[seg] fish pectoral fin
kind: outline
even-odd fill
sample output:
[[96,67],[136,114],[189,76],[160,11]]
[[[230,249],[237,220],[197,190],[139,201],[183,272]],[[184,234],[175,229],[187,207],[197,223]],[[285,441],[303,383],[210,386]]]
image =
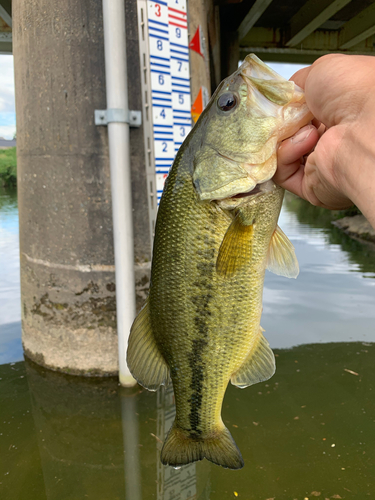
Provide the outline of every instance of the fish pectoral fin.
[[270,347],[268,342],[262,333],[263,329],[260,327],[259,333],[258,337],[246,359],[242,365],[231,377],[231,383],[240,388],[245,388],[251,385],[267,380],[272,377],[275,372],[275,358],[273,352]]
[[254,231],[254,224],[248,225],[242,223],[239,212],[232,222],[225,234],[219,250],[216,265],[216,270],[219,275],[226,277],[231,277],[244,266],[250,262],[252,253],[252,242]]
[[267,258],[267,269],[275,274],[291,278],[296,278],[299,273],[299,267],[298,262],[293,245],[278,225],[272,236],[269,247]]
[[151,326],[148,298],[146,303],[134,321],[130,333],[127,354],[127,362],[130,372],[140,385],[151,391],[156,391],[162,385],[168,385],[170,378],[169,369],[156,343]]

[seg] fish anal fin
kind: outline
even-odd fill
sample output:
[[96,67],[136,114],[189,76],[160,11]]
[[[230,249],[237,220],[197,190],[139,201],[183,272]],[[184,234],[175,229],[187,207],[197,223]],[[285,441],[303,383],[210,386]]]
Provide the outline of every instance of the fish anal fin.
[[148,299],[146,303],[132,324],[129,340],[127,354],[127,363],[130,371],[139,384],[151,391],[156,391],[162,385],[168,385],[170,378],[169,369],[157,345],[152,331],[150,318],[149,305]]
[[272,236],[269,247],[267,258],[267,269],[275,274],[291,278],[296,278],[299,273],[299,267],[294,248],[291,242],[278,225]]
[[240,388],[245,388],[251,385],[267,380],[272,377],[275,372],[275,358],[273,352],[270,347],[268,342],[262,333],[262,329],[260,326],[259,334],[242,366],[232,375],[231,380],[232,384]]
[[205,458],[210,461],[225,468],[234,469],[240,469],[244,466],[244,462],[241,453],[227,428],[222,424],[214,435],[196,438],[190,436],[188,432],[180,428],[174,423],[169,432],[164,443],[161,453],[161,460],[163,464],[177,467],[201,460]]
[[230,277],[232,276],[243,267],[250,262],[252,254],[252,242],[254,231],[254,224],[248,225],[244,225],[241,221],[239,214],[237,214],[225,234],[219,250],[216,265],[216,270],[219,275],[226,277]]

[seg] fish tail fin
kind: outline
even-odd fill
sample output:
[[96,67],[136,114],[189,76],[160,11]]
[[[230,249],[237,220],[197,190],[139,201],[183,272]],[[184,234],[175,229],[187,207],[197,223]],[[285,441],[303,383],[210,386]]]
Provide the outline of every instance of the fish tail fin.
[[165,440],[161,453],[161,460],[163,464],[177,467],[201,460],[205,458],[210,461],[225,468],[234,469],[240,469],[245,465],[241,454],[228,429],[223,424],[220,430],[213,435],[205,438],[200,438],[193,437],[186,431],[178,427],[175,421]]

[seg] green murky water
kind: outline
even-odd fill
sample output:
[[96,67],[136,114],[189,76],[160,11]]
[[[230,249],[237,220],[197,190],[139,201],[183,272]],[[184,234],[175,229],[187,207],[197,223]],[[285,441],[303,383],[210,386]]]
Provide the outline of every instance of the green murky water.
[[[306,204],[289,200],[282,213],[280,225],[295,245],[302,272],[297,280],[288,280],[267,273],[262,324],[276,354],[277,372],[271,380],[244,390],[229,386],[223,405],[223,418],[241,449],[246,465],[241,471],[229,471],[204,461],[177,470],[162,466],[159,460],[161,442],[173,419],[173,394],[170,390],[151,393],[140,389],[126,390],[120,387],[115,379],[98,380],[80,379],[50,372],[22,359],[19,335],[19,312],[7,313],[11,305],[16,309],[18,283],[12,283],[8,269],[16,269],[10,245],[14,245],[14,222],[9,221],[9,197],[7,211],[2,208],[0,195],[0,266],[7,257],[7,265],[2,268],[8,280],[0,281],[0,497],[9,500],[79,500],[87,498],[94,500],[215,500],[240,499],[253,500],[356,499],[375,498],[375,253],[335,229]],[[7,296],[7,308],[1,305]]]

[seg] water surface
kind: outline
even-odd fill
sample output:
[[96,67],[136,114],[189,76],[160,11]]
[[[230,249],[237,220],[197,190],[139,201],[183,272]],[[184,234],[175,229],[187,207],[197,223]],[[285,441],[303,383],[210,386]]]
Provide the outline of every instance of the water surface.
[[14,195],[0,194],[0,261],[1,265],[0,304],[0,497],[9,500],[79,500],[87,498],[94,500],[225,500],[229,499],[264,500],[292,500],[336,498],[356,500],[375,497],[375,343],[375,255],[372,250],[347,237],[303,203],[290,199],[283,209],[279,224],[295,245],[301,269],[298,280],[290,280],[267,273],[262,324],[276,355],[277,372],[271,380],[243,390],[230,386],[224,399],[223,418],[240,448],[246,463],[242,471],[229,471],[205,461],[177,469],[162,466],[159,459],[161,443],[174,418],[173,394],[170,389],[151,393],[137,387],[131,390],[120,388],[116,379],[90,380],[51,372],[22,359],[20,349],[17,214]]
[[16,190],[3,189],[0,182],[0,364],[10,361],[17,361],[23,359],[22,350],[20,342],[21,328],[20,287],[19,246],[19,236],[17,194]]
[[[312,206],[291,196],[287,196],[279,221],[279,225],[291,240],[295,248],[300,267],[300,274],[296,280],[291,280],[266,272],[262,325],[266,330],[266,336],[272,347],[290,347],[302,344],[323,342],[358,341],[375,342],[375,252],[368,246],[354,240],[331,224],[330,212]],[[316,219],[316,213],[326,213],[325,217],[321,215]]]

